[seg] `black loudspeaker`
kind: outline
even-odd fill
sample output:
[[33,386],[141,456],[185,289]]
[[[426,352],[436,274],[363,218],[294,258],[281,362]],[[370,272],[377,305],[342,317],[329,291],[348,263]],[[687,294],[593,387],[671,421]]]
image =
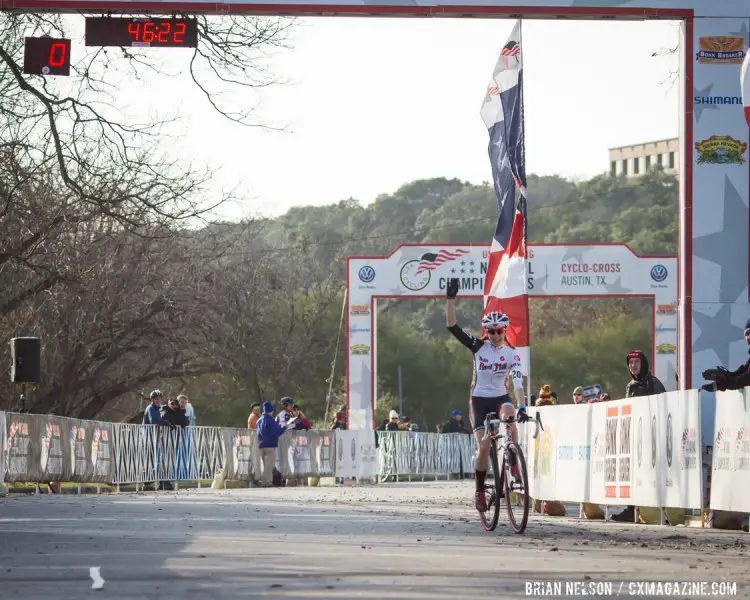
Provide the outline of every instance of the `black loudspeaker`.
[[11,381],[15,383],[38,383],[40,380],[40,374],[41,350],[40,339],[35,337],[19,337],[11,339]]

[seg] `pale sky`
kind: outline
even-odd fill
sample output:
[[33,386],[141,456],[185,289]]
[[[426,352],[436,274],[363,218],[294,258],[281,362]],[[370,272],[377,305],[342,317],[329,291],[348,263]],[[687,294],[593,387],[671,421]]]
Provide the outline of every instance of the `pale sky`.
[[[123,79],[118,104],[133,114],[179,110],[189,131],[177,142],[165,141],[165,149],[187,160],[210,163],[219,169],[212,185],[216,191],[238,187],[245,200],[222,208],[221,217],[234,219],[253,214],[276,216],[296,205],[324,205],[354,196],[365,204],[413,179],[444,176],[480,183],[491,179],[487,148],[488,135],[479,114],[489,76],[514,22],[509,20],[339,18],[299,19],[290,39],[293,49],[277,51],[267,62],[270,70],[288,82],[246,96],[250,107],[258,102],[257,119],[271,126],[289,126],[289,133],[247,128],[224,121],[210,107],[185,76],[160,82],[149,76],[142,83]],[[670,81],[678,66],[677,55],[652,57],[653,53],[677,45],[679,24],[672,22],[529,21],[523,23],[527,172],[584,179],[608,170],[608,147],[672,137],[678,135],[678,86]],[[191,51],[178,49],[143,50],[161,56],[170,71],[187,71]],[[83,34],[83,17],[70,17],[78,26]],[[74,49],[74,61],[85,49],[77,45]]]

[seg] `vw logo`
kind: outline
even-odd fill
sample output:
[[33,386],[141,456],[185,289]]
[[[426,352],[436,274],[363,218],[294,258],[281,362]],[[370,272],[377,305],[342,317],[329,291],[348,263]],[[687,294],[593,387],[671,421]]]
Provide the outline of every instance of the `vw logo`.
[[651,278],[656,282],[662,282],[666,279],[668,275],[668,271],[666,267],[662,265],[656,265],[651,268],[650,274]]
[[673,438],[672,424],[672,420],[671,413],[668,414],[667,422],[666,435],[667,437],[666,442],[667,462],[670,467],[672,463],[673,443],[672,436]]
[[358,277],[361,281],[365,283],[369,283],[373,281],[375,277],[375,270],[370,266],[364,266],[359,269]]

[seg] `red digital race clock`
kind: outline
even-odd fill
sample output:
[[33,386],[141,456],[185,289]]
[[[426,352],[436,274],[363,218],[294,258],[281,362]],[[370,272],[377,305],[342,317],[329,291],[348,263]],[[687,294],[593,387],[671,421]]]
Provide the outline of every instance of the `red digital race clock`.
[[51,75],[70,76],[70,59],[71,39],[59,39],[48,37],[25,37],[23,73],[37,75]]
[[197,47],[198,38],[197,19],[162,18],[106,18],[85,18],[85,46],[150,47],[180,47],[193,48]]

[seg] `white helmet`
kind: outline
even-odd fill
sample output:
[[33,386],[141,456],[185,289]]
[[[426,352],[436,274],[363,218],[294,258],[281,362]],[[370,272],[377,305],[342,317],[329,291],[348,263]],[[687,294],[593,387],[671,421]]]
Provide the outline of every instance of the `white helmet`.
[[397,419],[399,416],[398,412],[394,410],[391,410],[389,414],[390,419]]
[[510,323],[510,319],[506,314],[497,312],[492,312],[483,316],[481,323],[483,329],[507,328]]

